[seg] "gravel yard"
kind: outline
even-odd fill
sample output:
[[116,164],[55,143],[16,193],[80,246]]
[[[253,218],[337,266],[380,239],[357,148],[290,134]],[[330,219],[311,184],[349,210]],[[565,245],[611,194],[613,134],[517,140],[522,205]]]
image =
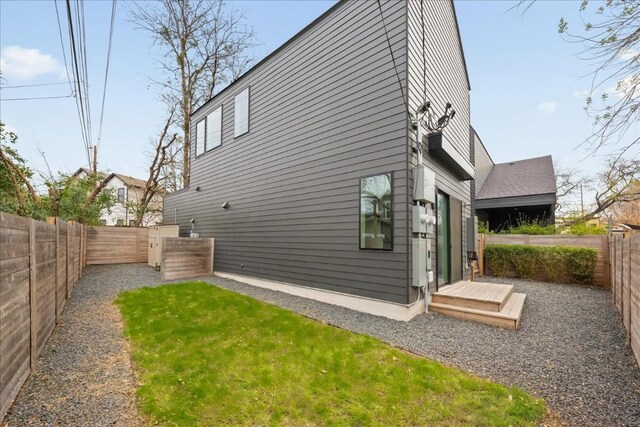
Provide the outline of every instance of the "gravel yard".
[[[406,323],[381,318],[281,293],[253,287],[230,280],[208,277],[204,280],[343,328],[375,336],[394,345],[499,382],[520,387],[534,395],[545,398],[551,409],[570,425],[588,426],[640,425],[640,371],[626,342],[624,329],[612,304],[610,291],[595,288],[504,279],[498,281],[513,284],[516,292],[527,293],[527,299],[520,328],[516,332],[435,314],[421,315]],[[48,344],[40,358],[37,372],[29,378],[4,421],[10,426],[35,425],[134,425],[139,422],[134,402],[134,381],[119,314],[112,301],[121,290],[160,283],[160,274],[143,265],[120,265],[116,266],[89,266],[78,283]]]

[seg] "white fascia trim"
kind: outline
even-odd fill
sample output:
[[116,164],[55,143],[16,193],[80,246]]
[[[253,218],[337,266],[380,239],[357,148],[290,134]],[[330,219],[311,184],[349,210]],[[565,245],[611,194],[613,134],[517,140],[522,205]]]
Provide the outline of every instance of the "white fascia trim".
[[233,280],[253,286],[277,291],[318,301],[329,304],[340,306],[357,311],[400,321],[408,321],[417,315],[425,312],[424,301],[421,300],[408,305],[390,302],[338,292],[314,288],[293,284],[222,272],[215,272],[214,275],[219,277]]

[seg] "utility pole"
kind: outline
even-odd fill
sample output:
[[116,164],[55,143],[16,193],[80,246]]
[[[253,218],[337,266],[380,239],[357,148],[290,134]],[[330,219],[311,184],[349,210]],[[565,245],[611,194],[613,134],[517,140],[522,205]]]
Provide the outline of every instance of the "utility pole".
[[95,144],[93,147],[93,173],[96,174],[97,172],[97,147]]

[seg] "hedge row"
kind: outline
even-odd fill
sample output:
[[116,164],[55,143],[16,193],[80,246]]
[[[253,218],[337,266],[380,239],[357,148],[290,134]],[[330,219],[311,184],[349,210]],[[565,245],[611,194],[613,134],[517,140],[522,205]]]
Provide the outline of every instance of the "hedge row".
[[535,279],[552,282],[558,282],[588,284],[592,285],[597,257],[597,251],[592,248],[557,246],[544,246],[497,244],[488,244],[484,250],[485,263],[491,274],[502,277],[507,276],[513,276],[526,279]]

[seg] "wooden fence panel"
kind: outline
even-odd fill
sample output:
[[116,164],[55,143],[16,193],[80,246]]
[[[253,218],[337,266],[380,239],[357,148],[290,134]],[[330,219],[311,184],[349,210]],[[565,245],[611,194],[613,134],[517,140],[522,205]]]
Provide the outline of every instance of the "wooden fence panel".
[[593,248],[597,250],[597,258],[594,276],[594,284],[602,286],[611,286],[609,259],[609,241],[608,236],[604,235],[588,236],[562,235],[530,235],[508,234],[497,234],[495,235],[485,235],[485,244],[525,244],[537,246],[562,246],[585,247]]
[[82,243],[83,226],[66,222],[51,217],[47,223],[0,212],[0,423],[30,372],[36,369],[37,358],[42,352],[57,322],[75,281],[79,278],[82,267],[82,252],[86,246]]
[[165,237],[162,253],[161,269],[163,280],[169,280],[195,277],[213,274],[214,268],[214,239],[202,238],[193,238]]
[[630,258],[631,254],[630,249],[630,239],[623,239],[622,276],[622,313],[623,323],[628,331],[630,327],[630,315],[631,303],[630,299],[631,295],[630,290]]
[[67,298],[67,223],[59,219],[56,220],[57,233],[58,237],[57,240],[58,244],[57,249],[57,267],[56,298],[56,318],[58,319],[65,305]]
[[630,246],[629,244],[630,254],[630,324],[628,330],[630,338],[630,344],[637,361],[640,365],[640,234],[630,238]]
[[86,264],[114,264],[147,262],[148,246],[148,228],[121,227],[91,226],[87,228],[87,245]]
[[623,249],[623,241],[622,236],[615,236],[615,242],[614,240],[616,254],[615,261],[615,278],[616,296],[615,305],[619,313],[622,314],[623,301],[622,282],[622,271]]
[[30,220],[5,213],[0,213],[0,422],[29,374],[31,362],[30,345],[30,278]]
[[[36,326],[36,357],[40,355],[55,325],[56,313],[56,265],[57,261],[56,250],[56,228],[54,224],[49,224],[38,221],[32,220],[35,223],[35,295],[32,295],[32,306],[35,298],[35,312],[36,318],[31,320]],[[34,281],[33,276],[30,281]]]

